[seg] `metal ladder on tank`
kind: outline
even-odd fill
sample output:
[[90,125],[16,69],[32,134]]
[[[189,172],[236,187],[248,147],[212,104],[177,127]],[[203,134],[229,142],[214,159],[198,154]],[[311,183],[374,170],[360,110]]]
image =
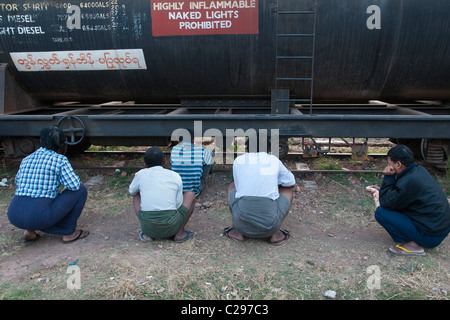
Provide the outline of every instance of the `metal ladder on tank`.
[[[275,77],[275,92],[272,90],[272,113],[289,113],[290,102],[309,103],[310,109],[310,114],[312,114],[314,82],[314,66],[315,46],[316,24],[316,15],[318,7],[317,1],[315,1],[312,10],[279,10],[279,4],[284,0],[277,0],[276,15],[277,13],[276,32],[276,54]],[[284,15],[313,15],[313,24],[311,33],[279,33],[279,18]],[[280,55],[279,50],[279,39],[282,38],[310,38],[312,43],[312,51],[310,55]],[[311,66],[311,73],[305,76],[295,75],[291,76],[279,75],[279,61],[288,59],[291,60],[310,60]],[[310,94],[309,98],[290,98],[289,89],[280,89],[279,82],[282,81],[301,81],[310,82]]]

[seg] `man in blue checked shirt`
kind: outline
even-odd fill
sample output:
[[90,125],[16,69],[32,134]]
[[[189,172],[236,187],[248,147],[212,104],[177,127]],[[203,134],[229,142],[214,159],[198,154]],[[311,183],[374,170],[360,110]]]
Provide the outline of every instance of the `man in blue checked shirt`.
[[[33,242],[41,237],[35,230],[50,234],[62,235],[63,243],[71,242],[84,238],[90,233],[85,230],[76,230],[77,221],[84,207],[87,197],[87,190],[81,183],[79,178],[75,173],[67,158],[58,152],[64,144],[66,139],[62,130],[56,126],[44,128],[41,132],[41,147],[33,153],[23,159],[15,179],[17,188],[8,210],[9,221],[18,228],[26,230],[24,236],[26,242]],[[64,185],[64,192],[59,191],[59,185]]]

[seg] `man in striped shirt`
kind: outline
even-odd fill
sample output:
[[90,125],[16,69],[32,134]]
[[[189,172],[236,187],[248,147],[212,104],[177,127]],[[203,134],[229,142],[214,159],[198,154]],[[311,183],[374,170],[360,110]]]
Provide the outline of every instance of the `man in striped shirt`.
[[173,147],[171,154],[171,158],[172,170],[176,172],[181,176],[183,184],[183,192],[188,191],[193,191],[197,197],[202,190],[206,183],[206,179],[210,172],[212,167],[213,157],[213,152],[204,148],[201,146],[194,146],[194,136],[192,135],[191,143],[187,142],[183,142],[183,136],[179,136],[179,144]]

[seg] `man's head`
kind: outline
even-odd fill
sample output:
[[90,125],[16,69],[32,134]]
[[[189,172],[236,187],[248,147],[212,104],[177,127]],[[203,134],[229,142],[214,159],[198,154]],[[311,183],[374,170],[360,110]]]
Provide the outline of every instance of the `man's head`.
[[186,132],[184,136],[182,135],[179,136],[179,142],[183,142],[194,143],[195,138],[193,130],[189,129],[186,129]]
[[144,156],[144,161],[147,167],[149,168],[155,166],[162,166],[164,160],[164,156],[162,151],[161,151],[158,147],[154,146],[147,150]]
[[47,149],[55,151],[55,152],[59,150],[62,145],[66,142],[66,138],[62,130],[62,129],[57,126],[51,126],[45,128],[41,130],[40,135],[40,146]]
[[403,145],[399,145],[395,147],[394,147],[388,151],[387,155],[388,159],[388,164],[394,168],[395,169],[395,173],[398,174],[405,168],[414,163],[414,155],[410,149],[407,146]]

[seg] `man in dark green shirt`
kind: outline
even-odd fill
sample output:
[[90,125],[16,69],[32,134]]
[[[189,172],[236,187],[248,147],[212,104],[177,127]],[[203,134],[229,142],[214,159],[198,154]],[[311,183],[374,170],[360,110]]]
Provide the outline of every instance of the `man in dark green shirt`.
[[405,255],[425,255],[425,248],[433,248],[438,246],[447,236],[450,230],[450,205],[442,189],[433,178],[426,169],[414,162],[414,157],[412,151],[404,145],[399,145],[388,151],[388,164],[383,171],[384,177],[381,187],[373,186],[379,193],[380,206],[376,209],[375,216],[376,220],[385,228],[397,245],[390,248],[391,253]]

